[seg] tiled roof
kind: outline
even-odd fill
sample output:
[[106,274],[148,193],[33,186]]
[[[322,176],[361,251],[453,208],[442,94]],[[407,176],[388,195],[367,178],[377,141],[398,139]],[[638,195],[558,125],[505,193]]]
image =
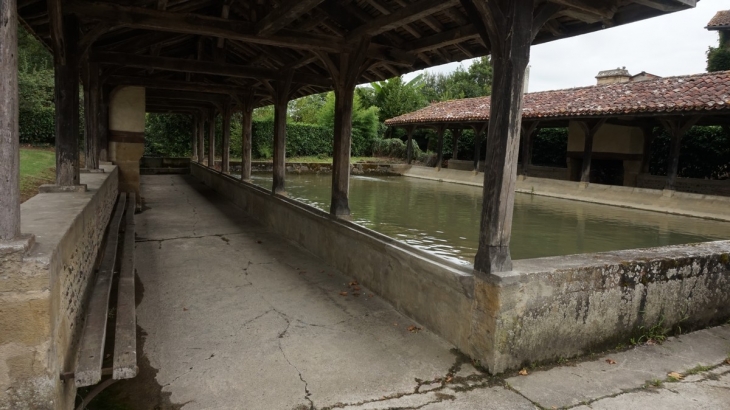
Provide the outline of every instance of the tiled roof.
[[718,11],[714,17],[710,21],[707,26],[708,30],[709,29],[724,27],[730,27],[730,10],[726,10],[722,11]]
[[[730,110],[730,71],[718,72],[676,77],[668,77],[647,81],[618,83],[551,91],[529,93],[525,95],[523,107],[523,119],[561,119],[603,116],[615,116],[653,113],[660,114],[706,111]],[[425,108],[390,119],[385,122],[389,126],[423,123],[464,122],[484,121],[489,119],[490,97],[481,97],[435,103]]]

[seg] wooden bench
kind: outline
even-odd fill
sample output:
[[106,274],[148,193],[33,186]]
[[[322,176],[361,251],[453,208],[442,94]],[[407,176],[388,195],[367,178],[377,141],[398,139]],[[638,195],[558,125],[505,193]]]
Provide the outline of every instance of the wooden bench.
[[[84,409],[93,398],[110,385],[119,380],[132,378],[137,375],[135,283],[134,253],[135,241],[134,215],[136,204],[135,195],[121,193],[118,198],[115,210],[109,224],[105,247],[95,282],[92,288],[82,335],[80,340],[75,371],[61,374],[61,379],[66,380],[74,379],[76,388],[97,385],[83,400],[77,409]],[[112,286],[117,265],[119,274],[114,332],[113,363],[111,367],[104,367],[105,349]],[[119,237],[122,236],[121,258],[118,262]],[[101,376],[111,376],[103,381]]]

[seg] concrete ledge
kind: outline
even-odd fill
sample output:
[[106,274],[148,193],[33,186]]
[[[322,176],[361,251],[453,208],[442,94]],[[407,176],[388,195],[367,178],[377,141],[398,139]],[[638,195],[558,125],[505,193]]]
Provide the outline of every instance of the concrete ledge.
[[514,271],[487,275],[478,275],[475,286],[475,308],[472,340],[477,343],[474,353],[487,352],[486,365],[494,371],[519,367],[531,362],[556,360],[579,355],[628,342],[629,337],[639,337],[655,325],[664,330],[679,326],[684,332],[725,322],[730,316],[730,240],[696,244],[514,261]]
[[89,189],[80,192],[72,190],[62,195],[55,193],[40,193],[21,205],[21,231],[35,236],[35,243],[30,246],[22,246],[26,251],[0,256],[0,364],[0,408],[73,408],[76,390],[72,383],[61,383],[58,373],[70,368],[75,359],[75,342],[79,328],[78,324],[82,315],[87,285],[93,277],[95,261],[118,190],[118,171],[115,166],[105,165],[103,173],[81,173],[81,182]]
[[473,278],[470,267],[452,263],[351,222],[333,218],[327,213],[282,196],[273,196],[269,191],[197,164],[191,164],[191,174],[243,209],[249,214],[274,231],[295,242],[315,255],[361,282],[389,301],[399,310],[427,325],[432,330],[460,348],[466,350],[471,323],[469,312],[472,304]]
[[67,193],[86,192],[88,188],[86,184],[82,184],[70,186],[64,186],[49,184],[44,184],[39,187],[39,193]]

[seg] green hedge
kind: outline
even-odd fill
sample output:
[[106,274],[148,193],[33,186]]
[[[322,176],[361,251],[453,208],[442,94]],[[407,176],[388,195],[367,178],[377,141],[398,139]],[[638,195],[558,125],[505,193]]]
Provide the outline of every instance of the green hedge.
[[539,130],[537,134],[533,136],[532,157],[532,164],[540,166],[560,167],[567,168],[567,163],[566,158],[568,139],[568,128],[544,128]]
[[[321,155],[331,156],[333,149],[333,130],[329,128],[310,124],[296,123],[288,123],[286,130],[286,157],[303,156],[314,156]],[[253,122],[252,133],[252,154],[254,158],[261,159],[269,159],[273,157],[273,136],[274,124],[273,120],[262,120]]]
[[[696,126],[689,130],[681,142],[678,175],[679,177],[710,179],[730,179],[730,127],[708,126]],[[652,143],[652,154],[650,162],[650,172],[654,175],[666,175],[671,138],[662,128],[654,128],[655,137]]]
[[41,145],[47,144],[50,145],[55,145],[55,110],[51,108],[37,109],[32,111],[26,110],[21,110],[19,114],[19,124],[20,142],[24,144]]

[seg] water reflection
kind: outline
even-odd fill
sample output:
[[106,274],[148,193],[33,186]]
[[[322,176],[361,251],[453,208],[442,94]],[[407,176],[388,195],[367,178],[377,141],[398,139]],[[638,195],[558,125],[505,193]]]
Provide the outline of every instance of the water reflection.
[[[690,243],[711,240],[728,239],[730,235],[730,224],[693,218],[523,194],[516,194],[511,248],[512,258],[518,259]],[[482,188],[402,177],[352,176],[350,182],[350,205],[354,222],[445,258],[461,263],[472,263],[477,248],[481,206]],[[329,210],[331,175],[305,175],[287,174],[286,189],[290,197],[325,211]],[[271,187],[271,174],[254,174],[253,182],[266,188]]]

